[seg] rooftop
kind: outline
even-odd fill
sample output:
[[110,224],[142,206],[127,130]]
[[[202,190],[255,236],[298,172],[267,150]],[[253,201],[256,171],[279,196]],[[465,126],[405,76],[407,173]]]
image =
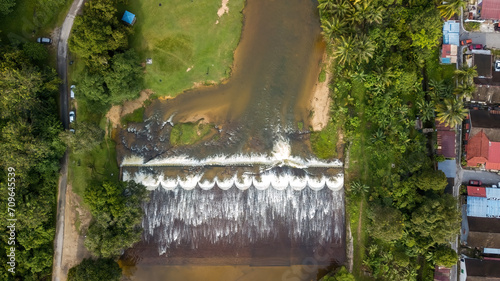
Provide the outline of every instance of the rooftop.
[[492,78],[493,66],[492,55],[490,54],[473,54],[473,64],[478,67],[477,68],[478,78]]
[[[471,259],[467,258],[465,260],[467,276],[467,281],[474,280],[500,280],[500,261],[489,260],[485,260]],[[489,279],[477,279],[481,277],[486,277]]]
[[439,131],[438,129],[437,136],[437,143],[438,147],[437,150],[437,154],[442,155],[448,158],[452,158],[456,157],[455,142],[456,139],[454,131]]
[[440,170],[444,172],[447,178],[454,178],[456,175],[456,168],[457,168],[455,160],[446,160],[442,162],[438,162],[438,170]]
[[483,0],[482,2],[481,17],[483,19],[487,19],[500,20],[500,1],[496,0]]
[[473,96],[472,100],[475,101],[480,102],[484,102],[487,104],[500,104],[500,86],[496,86],[484,85],[480,84],[476,86],[476,90]]
[[467,196],[467,216],[475,217],[492,218],[500,218],[500,188],[486,188],[486,197]]

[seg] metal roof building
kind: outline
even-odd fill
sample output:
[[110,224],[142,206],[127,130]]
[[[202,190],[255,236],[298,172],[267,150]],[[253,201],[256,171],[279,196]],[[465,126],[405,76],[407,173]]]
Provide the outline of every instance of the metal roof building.
[[486,197],[482,197],[470,196],[467,197],[467,216],[479,217],[494,218],[500,218],[500,188],[486,188]]

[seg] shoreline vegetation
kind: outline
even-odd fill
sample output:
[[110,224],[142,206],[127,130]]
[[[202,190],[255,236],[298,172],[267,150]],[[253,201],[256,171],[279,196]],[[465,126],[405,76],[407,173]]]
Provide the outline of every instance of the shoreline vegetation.
[[[70,179],[74,191],[86,204],[80,204],[93,214],[88,229],[80,229],[86,236],[84,244],[97,261],[105,260],[106,267],[90,273],[96,279],[108,269],[116,268],[114,260],[122,250],[140,240],[140,230],[137,226],[143,213],[137,207],[146,196],[141,185],[124,184],[119,181],[119,170],[114,140],[117,128],[125,126],[130,122],[143,122],[144,109],[154,98],[167,99],[193,88],[221,82],[228,78],[233,67],[234,53],[241,36],[244,0],[207,1],[194,5],[189,1],[176,0],[162,4],[152,1],[113,2],[108,0],[91,0],[85,6],[83,14],[76,18],[69,44],[72,58],[76,63],[69,67],[70,81],[76,85],[75,92],[78,103],[77,122],[73,124],[76,134],[67,133],[64,137],[73,151],[70,156]],[[209,116],[202,114],[194,127],[191,123],[179,124],[174,131],[174,139],[180,146],[209,135]],[[89,272],[89,260],[72,267],[70,280],[79,280],[79,275]],[[119,20],[125,10],[135,13],[137,20],[134,26],[128,26]],[[130,222],[127,226],[119,227],[125,219]],[[135,190],[132,194],[125,195],[124,190]],[[102,32],[106,29],[112,30],[113,35]],[[145,63],[148,57],[154,62],[149,65]],[[112,203],[112,209],[102,207]],[[90,30],[93,32],[79,32],[83,30]],[[111,278],[118,278],[117,273]],[[84,257],[79,257],[77,263]],[[120,199],[113,201],[113,197]]]
[[[462,119],[447,109],[449,104],[456,105],[465,93],[455,89],[455,71],[451,66],[439,65],[439,53],[438,46],[441,35],[442,19],[436,2],[423,1],[343,0],[319,0],[319,6],[323,35],[327,44],[327,53],[334,60],[331,69],[331,122],[339,127],[347,145],[346,168],[346,228],[351,230],[352,256],[353,260],[348,262],[352,275],[341,280],[432,280],[434,265],[451,266],[457,262],[458,256],[449,246],[459,232],[460,215],[455,198],[443,192],[447,182],[443,172],[434,170],[435,158],[431,135],[425,135],[417,130],[414,125],[418,116],[423,122],[425,127],[433,127],[435,118],[453,126]],[[312,148],[322,139],[311,138]],[[337,280],[336,275],[322,280]],[[345,276],[345,270],[339,270],[339,275]],[[463,76],[469,70],[456,73]]]

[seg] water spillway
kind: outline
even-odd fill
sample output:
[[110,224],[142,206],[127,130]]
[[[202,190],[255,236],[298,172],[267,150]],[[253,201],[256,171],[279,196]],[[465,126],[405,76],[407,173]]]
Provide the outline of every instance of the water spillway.
[[[125,253],[125,258],[134,260],[135,264],[158,265],[246,265],[255,266],[312,264],[328,266],[334,263],[341,264],[345,258],[344,202],[343,191],[343,166],[340,160],[320,160],[312,155],[309,144],[308,119],[311,113],[307,106],[312,88],[318,77],[324,45],[321,39],[316,1],[304,0],[248,0],[243,12],[245,19],[241,40],[235,53],[234,71],[226,84],[187,91],[173,99],[153,101],[146,109],[144,123],[131,124],[116,134],[123,180],[132,180],[144,184],[151,192],[149,201],[144,203],[143,240]],[[172,126],[202,114],[213,127],[214,136],[192,145],[172,146],[169,141]],[[299,130],[298,123],[304,128]]]

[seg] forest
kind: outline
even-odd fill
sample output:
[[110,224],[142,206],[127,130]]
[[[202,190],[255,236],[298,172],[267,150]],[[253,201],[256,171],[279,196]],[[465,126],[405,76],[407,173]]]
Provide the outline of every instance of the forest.
[[[354,265],[353,274],[357,280],[432,280],[434,265],[450,266],[458,262],[457,254],[449,246],[459,232],[460,215],[455,197],[443,192],[448,182],[443,172],[434,170],[436,158],[433,154],[432,134],[425,135],[415,128],[415,120],[421,119],[425,127],[433,127],[435,119],[452,127],[460,123],[468,111],[463,108],[462,98],[474,92],[472,79],[476,74],[473,68],[455,71],[453,66],[438,65],[438,57],[443,17],[448,18],[457,11],[456,5],[463,1],[453,1],[443,6],[439,1],[407,0],[319,0],[319,7],[323,34],[328,46],[329,57],[333,58],[330,70],[333,77],[330,85],[333,101],[331,112],[333,124],[341,124],[350,158],[346,174],[347,213],[353,234],[354,252]],[[460,87],[454,87],[457,80],[461,82]]]

